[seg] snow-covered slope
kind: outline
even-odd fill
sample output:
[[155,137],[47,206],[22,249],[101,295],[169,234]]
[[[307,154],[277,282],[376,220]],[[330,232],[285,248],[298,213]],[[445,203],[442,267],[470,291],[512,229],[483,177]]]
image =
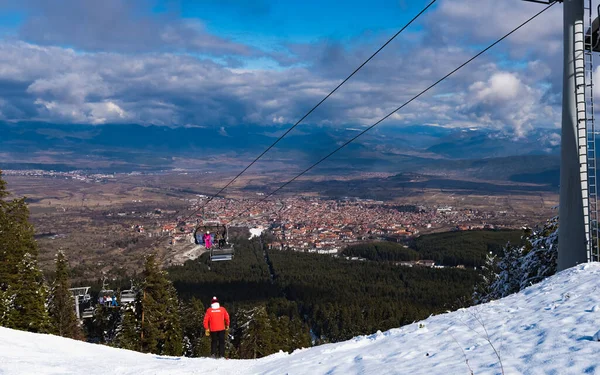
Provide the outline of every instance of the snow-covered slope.
[[65,339],[48,335],[40,335],[0,328],[0,374],[220,374],[424,374],[431,375],[470,374],[470,367],[475,375],[501,373],[500,358],[506,374],[600,374],[600,342],[593,341],[593,337],[600,327],[600,263],[592,263],[567,270],[518,294],[491,303],[437,316],[397,329],[353,339],[345,342],[296,351],[291,354],[280,353],[258,360],[220,360],[165,357],[122,350]]

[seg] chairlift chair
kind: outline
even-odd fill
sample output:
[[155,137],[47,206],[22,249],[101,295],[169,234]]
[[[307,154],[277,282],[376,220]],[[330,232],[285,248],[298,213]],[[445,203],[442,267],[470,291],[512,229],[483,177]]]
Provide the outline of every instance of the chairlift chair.
[[209,250],[210,252],[210,262],[221,261],[229,261],[233,259],[234,253],[234,246],[229,243],[228,230],[227,226],[218,220],[206,220],[197,226],[194,232],[195,243],[202,246],[204,243],[202,236],[208,232],[222,235],[221,243],[217,241],[215,235],[215,243],[212,243]]
[[121,291],[120,298],[122,304],[126,304],[131,303],[135,301],[136,294],[134,290],[128,289],[130,290],[125,290]]
[[[75,309],[78,316],[76,317],[79,319],[84,319],[93,317],[94,308],[91,305],[91,297],[89,293],[90,287],[75,287],[69,289],[74,297]],[[81,305],[87,305],[89,306],[81,310]]]
[[103,288],[99,293],[99,297],[108,297],[108,299],[103,299],[103,303],[102,301],[101,304],[102,306],[110,308],[115,306],[112,305],[112,297],[115,296],[116,298],[116,292],[115,294],[114,290],[109,289],[105,289]]
[[89,292],[90,287],[75,287],[69,289],[74,297],[77,296],[79,297],[80,301],[85,302],[89,301],[91,298]]
[[86,307],[81,313],[81,319],[84,319],[93,318],[94,312],[94,308],[92,307]]

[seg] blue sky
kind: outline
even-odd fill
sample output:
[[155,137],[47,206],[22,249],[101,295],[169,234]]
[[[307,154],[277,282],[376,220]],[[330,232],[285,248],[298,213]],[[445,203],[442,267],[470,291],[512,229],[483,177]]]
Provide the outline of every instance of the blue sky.
[[[327,0],[287,1],[272,1],[262,0],[250,1],[228,0],[202,1],[184,0],[180,1],[162,0],[160,1],[137,1],[138,6],[131,10],[131,19],[152,18],[158,20],[169,18],[202,22],[208,32],[242,43],[251,45],[268,50],[277,49],[288,43],[310,43],[325,39],[348,43],[357,37],[387,33],[392,34],[405,24],[431,1],[411,0],[383,0],[366,2],[354,0],[343,2]],[[20,6],[16,2],[5,1],[6,9],[0,16],[0,28],[6,33],[15,32],[30,20],[43,14],[43,8],[30,5]],[[417,22],[409,32],[417,32],[423,28]],[[65,22],[73,22],[66,11],[62,16]],[[87,21],[85,16],[82,21]]]
[[[331,1],[145,0],[20,0],[0,0],[0,120],[13,122],[36,121],[101,124],[130,122],[171,126],[235,126],[241,124],[265,126],[292,124],[430,1],[412,0]],[[517,0],[440,0],[306,121],[309,125],[368,126],[470,57],[474,53],[540,10],[542,6]],[[562,8],[560,4],[446,82],[385,122],[384,127],[423,123],[460,127],[492,127],[506,129],[518,135],[536,127],[556,127],[559,121],[562,33],[560,26]]]
[[[379,33],[391,29],[396,29],[407,22],[429,2],[416,0],[408,1],[387,0],[370,2],[353,0],[344,2],[311,0],[303,1],[280,1],[276,2],[260,1],[249,2],[228,0],[230,1],[185,1],[180,4],[181,17],[203,19],[210,30],[220,34],[227,34],[239,40],[272,40],[294,42],[310,42],[325,38],[329,38],[344,41],[367,32]],[[168,6],[160,6],[160,11],[168,11]]]

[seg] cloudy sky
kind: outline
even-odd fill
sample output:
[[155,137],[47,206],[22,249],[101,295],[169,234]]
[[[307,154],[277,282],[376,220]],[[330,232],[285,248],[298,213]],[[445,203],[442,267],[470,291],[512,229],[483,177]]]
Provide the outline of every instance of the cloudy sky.
[[[375,0],[364,1],[305,0],[301,1],[235,0],[0,0],[0,120],[95,124],[134,123],[174,126],[200,126],[229,127],[243,124],[266,126],[294,123],[392,35],[431,0]],[[557,5],[503,43],[385,122],[384,127],[417,124],[503,128],[520,135],[535,127],[558,127],[562,70],[562,5]],[[440,0],[308,119],[305,123],[362,126],[370,125],[544,7],[518,0]]]

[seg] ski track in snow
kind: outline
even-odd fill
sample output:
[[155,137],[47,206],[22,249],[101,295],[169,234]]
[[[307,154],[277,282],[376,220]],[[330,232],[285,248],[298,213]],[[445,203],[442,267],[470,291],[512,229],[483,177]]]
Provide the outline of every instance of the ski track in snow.
[[403,327],[356,338],[344,342],[297,350],[290,354],[281,352],[258,360],[217,360],[205,358],[180,358],[145,354],[51,336],[0,328],[0,374],[128,374],[242,374],[417,374],[438,375],[469,374],[469,365],[475,375],[501,374],[500,364],[492,346],[498,351],[506,374],[600,374],[600,343],[592,339],[600,328],[600,294],[597,289],[600,278],[600,263],[592,263],[571,268],[519,293],[497,301],[432,317]]

